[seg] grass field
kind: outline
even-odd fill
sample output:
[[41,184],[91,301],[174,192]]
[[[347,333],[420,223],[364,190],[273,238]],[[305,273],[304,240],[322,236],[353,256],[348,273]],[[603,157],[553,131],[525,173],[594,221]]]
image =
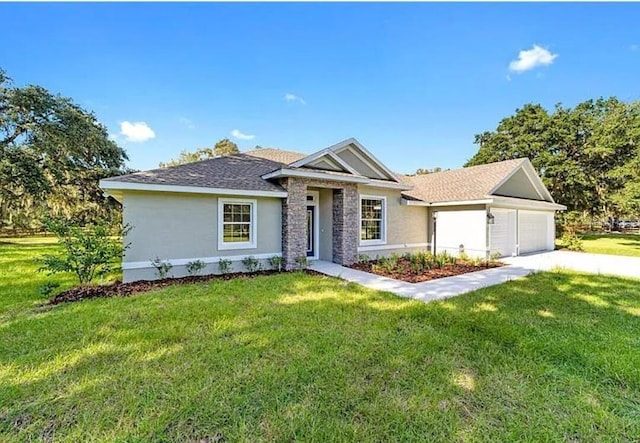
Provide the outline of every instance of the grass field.
[[640,256],[640,234],[586,234],[580,236],[583,242],[585,252],[614,255],[636,256]]
[[[0,245],[0,441],[192,441],[197,442],[234,441],[635,441],[640,433],[640,291],[639,281],[564,273],[545,273],[437,303],[424,304],[369,290],[331,278],[292,274],[174,287],[129,298],[95,300],[44,308],[34,289],[45,277],[34,273],[33,256],[57,246],[33,244]],[[71,284],[70,278],[58,277],[65,286]]]

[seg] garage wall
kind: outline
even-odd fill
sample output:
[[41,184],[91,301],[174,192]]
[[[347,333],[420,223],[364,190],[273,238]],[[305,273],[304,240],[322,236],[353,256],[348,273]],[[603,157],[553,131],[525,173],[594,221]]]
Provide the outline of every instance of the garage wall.
[[461,244],[465,253],[473,257],[485,257],[487,245],[487,232],[486,205],[469,205],[467,206],[456,206],[431,208],[429,212],[429,219],[433,220],[434,211],[438,213],[435,234],[432,221],[430,230],[432,246],[435,242],[435,252],[445,251],[455,255],[459,254]]

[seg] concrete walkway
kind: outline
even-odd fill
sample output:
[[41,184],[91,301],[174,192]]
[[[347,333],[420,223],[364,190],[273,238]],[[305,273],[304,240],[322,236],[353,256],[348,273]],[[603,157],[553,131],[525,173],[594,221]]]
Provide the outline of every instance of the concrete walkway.
[[310,268],[321,273],[353,282],[372,289],[391,292],[402,297],[411,298],[425,302],[449,298],[482,288],[499,284],[529,275],[535,272],[560,268],[584,272],[640,278],[640,258],[558,251],[503,259],[508,266],[486,270],[419,283],[409,283],[345,267],[331,262],[317,261],[312,262]]
[[419,283],[409,283],[345,267],[337,264],[324,261],[316,261],[311,264],[310,268],[321,273],[343,279],[376,290],[387,291],[406,298],[411,298],[425,302],[449,298],[481,288],[500,284],[530,274],[533,270],[513,266],[509,266],[481,271]]
[[541,271],[550,270],[556,268],[564,269],[596,274],[612,275],[624,277],[640,278],[640,257],[635,257],[608,255],[566,251],[552,251],[547,252],[516,257],[505,258],[501,261],[511,265]]

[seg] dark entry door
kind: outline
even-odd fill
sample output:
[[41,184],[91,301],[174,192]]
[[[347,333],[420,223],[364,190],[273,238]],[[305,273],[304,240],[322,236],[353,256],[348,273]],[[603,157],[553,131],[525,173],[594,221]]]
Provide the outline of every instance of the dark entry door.
[[315,234],[314,236],[315,228],[315,206],[307,206],[307,257],[311,257],[315,256]]

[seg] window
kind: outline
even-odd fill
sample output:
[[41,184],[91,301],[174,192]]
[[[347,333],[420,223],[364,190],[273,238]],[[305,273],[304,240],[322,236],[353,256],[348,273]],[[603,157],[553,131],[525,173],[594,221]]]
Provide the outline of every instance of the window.
[[361,215],[360,213],[361,225],[361,234],[360,236],[361,244],[384,244],[386,241],[386,228],[385,224],[386,220],[386,199],[383,197],[365,196],[361,196],[360,203]]
[[228,199],[219,198],[218,203],[218,249],[235,249],[256,248],[256,200]]

